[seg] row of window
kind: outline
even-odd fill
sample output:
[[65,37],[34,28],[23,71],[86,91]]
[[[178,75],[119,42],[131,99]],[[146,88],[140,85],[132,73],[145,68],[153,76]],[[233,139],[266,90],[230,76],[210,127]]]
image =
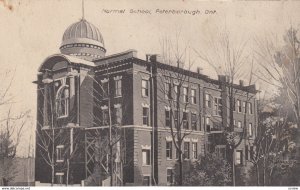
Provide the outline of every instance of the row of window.
[[[197,159],[198,157],[198,151],[197,144],[198,143],[194,142],[191,143],[192,147],[191,151],[192,155],[191,156],[193,157],[190,157],[190,142],[183,142],[183,159],[188,159],[192,158],[193,159]],[[150,149],[142,149],[142,164],[143,166],[147,166],[151,165],[151,154]],[[169,160],[173,159],[173,145],[172,141],[166,141],[166,159],[170,159]],[[179,159],[179,153],[175,147],[175,159]]]
[[246,160],[252,160],[254,156],[254,147],[252,146],[250,146],[250,151],[248,145],[246,145],[245,148],[245,154],[244,156],[243,151],[244,150],[236,150],[235,155],[235,161],[236,165],[243,165],[243,157],[245,156],[245,161]]
[[77,44],[68,44],[61,47],[61,49],[63,49],[73,47],[88,47],[96,49],[104,49],[99,46],[88,44],[83,44],[79,43]]
[[[115,79],[114,82],[114,97],[121,97],[122,95],[122,82],[120,78],[119,79]],[[102,88],[103,94],[103,98],[107,98],[111,96],[112,95],[108,92],[110,91],[109,88],[108,81],[104,81],[106,82],[102,82],[102,86],[103,90]]]
[[[174,118],[174,122],[175,128],[177,128],[179,116],[179,111],[176,110],[171,112],[170,110],[165,110],[165,127],[171,127],[172,125],[172,118]],[[184,111],[182,117],[182,124],[184,129],[189,129],[189,113],[186,111]],[[196,113],[191,113],[191,129],[193,130],[197,130],[197,128],[198,118]]]
[[73,53],[69,55],[74,56],[89,56],[97,58],[101,58],[103,56],[88,53]]
[[[169,159],[173,159],[173,149],[172,145],[173,145],[172,141],[166,141],[166,158]],[[190,159],[190,146],[190,142],[184,142],[183,145],[183,159]],[[197,143],[195,142],[192,143],[192,149],[191,154],[192,152],[192,159],[197,159],[198,157]],[[175,159],[179,159],[179,154],[176,148],[175,149]]]
[[[205,107],[209,108],[213,108],[211,107],[214,106],[214,114],[217,115],[221,115],[222,105],[222,100],[221,98],[213,97],[209,94],[205,94]],[[247,109],[249,114],[253,114],[253,110],[252,103],[243,101],[243,102],[240,100],[236,100],[234,99],[233,111],[237,111],[239,113],[244,112],[242,113],[247,113]],[[212,100],[214,100],[214,104],[212,104]],[[246,106],[247,104],[247,107]]]
[[[119,107],[114,107],[114,110],[113,108],[111,115],[112,113],[112,120],[113,124],[121,124],[122,120],[122,110],[121,106],[117,106]],[[106,126],[109,125],[109,112],[108,107],[102,109],[102,126]]]
[[[175,172],[174,168],[167,168],[167,185],[170,186],[175,184]],[[150,175],[144,175],[143,178],[143,186],[150,186]]]
[[[165,94],[165,98],[168,99],[173,99],[175,101],[179,100],[179,92],[180,90],[178,85],[174,85],[173,88],[171,83],[165,83],[165,91],[164,89]],[[183,101],[184,103],[188,103],[195,104],[197,103],[196,94],[196,89],[191,88],[190,90],[189,89],[188,87],[183,87],[183,97],[182,95]],[[173,92],[172,94],[172,89],[174,90],[174,93]],[[190,94],[189,96],[189,90],[190,91]],[[173,93],[174,94],[174,98],[173,95]]]
[[[253,114],[253,112],[252,103],[243,101],[243,103],[241,100],[238,100],[234,101],[233,111],[236,111],[240,113],[243,112],[243,113],[247,113],[247,106],[248,108],[248,112],[249,114]],[[236,103],[237,105],[237,106],[235,105]]]
[[[252,123],[249,123],[248,126],[247,133],[248,131],[248,136],[251,137],[253,136],[253,127]],[[233,122],[234,126],[238,128],[242,128],[242,122],[240,121],[236,122],[236,120],[233,120]]]

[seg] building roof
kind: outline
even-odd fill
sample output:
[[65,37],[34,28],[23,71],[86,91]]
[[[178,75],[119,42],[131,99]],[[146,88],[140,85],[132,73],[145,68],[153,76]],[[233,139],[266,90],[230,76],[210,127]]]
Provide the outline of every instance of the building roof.
[[86,19],[81,19],[81,20],[69,26],[64,33],[61,46],[77,43],[84,43],[94,45],[96,45],[104,48],[104,41],[102,36],[98,28],[91,23],[85,20]]

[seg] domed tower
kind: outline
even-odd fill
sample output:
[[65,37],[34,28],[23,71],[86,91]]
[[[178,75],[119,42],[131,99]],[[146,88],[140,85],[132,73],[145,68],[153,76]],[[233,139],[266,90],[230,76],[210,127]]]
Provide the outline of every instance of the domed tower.
[[105,56],[106,50],[104,45],[104,41],[99,29],[92,24],[87,21],[83,18],[80,21],[70,25],[64,33],[61,46],[60,45],[60,50],[62,54],[64,54],[78,57],[86,60],[91,61],[95,59],[101,58]]

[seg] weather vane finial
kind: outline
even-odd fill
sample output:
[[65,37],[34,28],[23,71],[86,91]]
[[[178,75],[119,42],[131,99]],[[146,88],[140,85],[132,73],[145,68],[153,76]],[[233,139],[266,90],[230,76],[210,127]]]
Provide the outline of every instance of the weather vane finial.
[[84,0],[82,0],[82,19],[84,19]]

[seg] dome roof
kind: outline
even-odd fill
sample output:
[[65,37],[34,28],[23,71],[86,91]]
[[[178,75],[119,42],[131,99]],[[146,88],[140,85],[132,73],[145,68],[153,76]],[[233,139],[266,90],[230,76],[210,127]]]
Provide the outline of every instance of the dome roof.
[[81,19],[80,21],[70,25],[64,33],[61,46],[78,43],[83,43],[100,46],[100,47],[104,48],[104,41],[102,36],[98,28],[84,19]]

